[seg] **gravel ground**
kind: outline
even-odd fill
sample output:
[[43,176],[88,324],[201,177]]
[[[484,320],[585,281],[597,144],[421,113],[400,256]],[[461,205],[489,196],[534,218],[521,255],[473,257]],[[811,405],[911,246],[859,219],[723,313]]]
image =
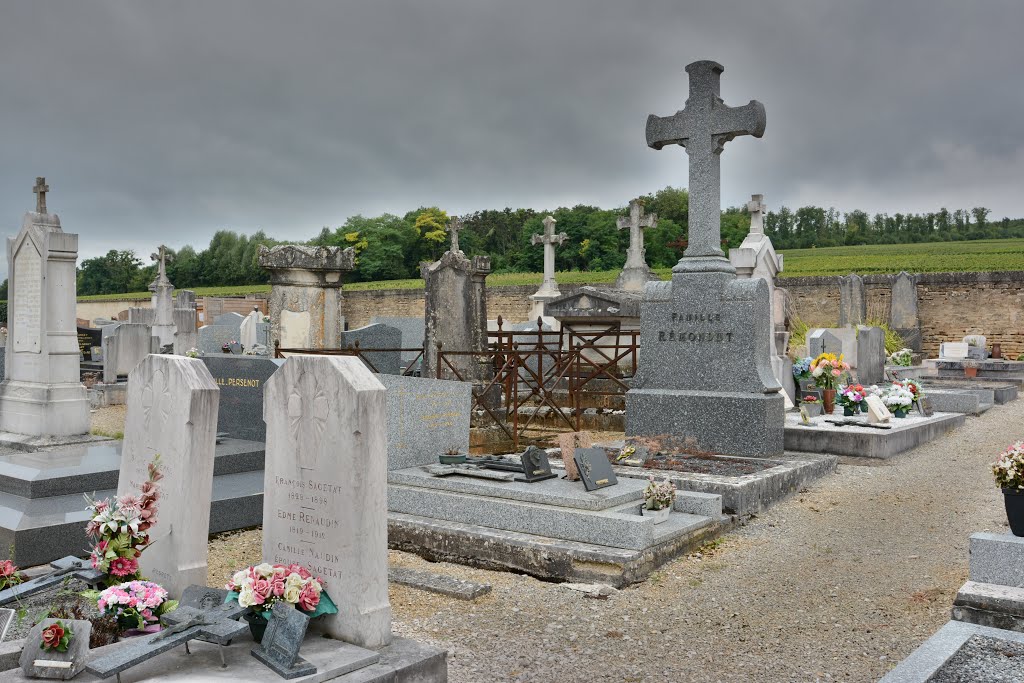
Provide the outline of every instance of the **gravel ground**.
[[[968,536],[975,531],[1006,531],[1001,495],[993,485],[987,466],[1008,442],[1024,436],[1024,400],[990,410],[944,438],[886,462],[844,460],[837,473],[779,505],[701,552],[670,563],[645,583],[616,593],[609,600],[594,600],[560,586],[522,576],[426,562],[415,556],[391,552],[391,563],[493,584],[493,592],[471,604],[393,584],[390,590],[396,633],[447,648],[451,683],[651,681],[875,681],[946,622],[956,589],[966,580]],[[219,586],[235,567],[259,560],[259,531],[228,534],[211,541],[210,584]]]
[[123,434],[127,405],[115,405],[93,410],[91,414],[91,424],[90,433],[99,435],[115,437],[119,437]]

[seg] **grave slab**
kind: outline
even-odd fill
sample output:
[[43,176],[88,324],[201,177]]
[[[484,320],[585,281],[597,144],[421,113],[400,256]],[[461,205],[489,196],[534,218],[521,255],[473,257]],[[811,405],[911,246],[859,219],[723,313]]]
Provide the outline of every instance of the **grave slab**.
[[999,534],[986,532],[972,534],[970,538],[969,563],[969,577],[971,581],[1021,588],[1024,588],[1024,537],[1017,537],[1008,532]]
[[1015,657],[1017,668],[1016,678],[1004,678],[984,677],[984,674],[968,674],[968,678],[942,677],[952,673],[947,669],[945,673],[941,671],[961,650],[973,636],[980,636],[1015,646],[1024,645],[1024,633],[1020,633],[955,621],[950,621],[941,628],[891,671],[882,678],[879,683],[938,683],[944,681],[951,683],[957,680],[984,680],[996,683],[1010,683],[1024,679],[1024,657]]
[[389,582],[407,586],[456,598],[462,600],[471,600],[491,592],[492,588],[491,584],[481,584],[434,573],[419,571],[403,567],[390,567],[389,572]]
[[935,389],[928,387],[925,395],[931,403],[934,410],[941,412],[959,413],[977,416],[985,412],[995,404],[994,392],[990,390],[975,390]]
[[923,417],[913,414],[901,419],[895,418],[890,420],[891,429],[883,430],[857,425],[838,426],[825,420],[830,417],[840,420],[840,416],[824,416],[812,418],[810,427],[802,425],[799,415],[791,414],[786,416],[785,428],[786,450],[885,459],[934,440],[963,424],[966,417],[962,414],[937,412],[930,417]]

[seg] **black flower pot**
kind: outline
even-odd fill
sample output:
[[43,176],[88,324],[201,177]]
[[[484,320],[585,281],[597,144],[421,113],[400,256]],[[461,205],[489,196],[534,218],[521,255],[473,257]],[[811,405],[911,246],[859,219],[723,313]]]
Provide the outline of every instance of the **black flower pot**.
[[261,614],[250,611],[242,616],[248,623],[252,637],[257,643],[261,643],[267,627],[269,623]]
[[1016,489],[1003,488],[1005,506],[1007,517],[1011,532],[1015,536],[1024,537],[1024,490]]

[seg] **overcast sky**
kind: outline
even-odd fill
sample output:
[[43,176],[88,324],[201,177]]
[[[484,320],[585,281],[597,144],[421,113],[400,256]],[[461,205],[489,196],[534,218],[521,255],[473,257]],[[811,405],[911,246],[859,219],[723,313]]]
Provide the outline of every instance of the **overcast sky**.
[[80,233],[80,259],[127,247],[145,257],[159,244],[205,246],[215,229],[264,230],[278,238],[304,240],[354,214],[398,213],[434,203],[453,214],[506,206],[544,208],[585,203],[611,208],[667,185],[686,186],[688,160],[680,146],[655,152],[644,145],[646,115],[670,115],[685,104],[686,64],[702,58],[723,63],[722,98],[735,107],[757,98],[767,109],[765,137],[744,137],[727,144],[722,161],[722,204],[737,205],[761,191],[770,208],[811,204],[873,212],[988,206],[995,217],[1024,215],[1020,200],[1024,174],[1024,2],[991,0],[686,2],[511,0],[316,2],[293,1],[43,2],[0,0],[0,229],[12,235],[34,203],[34,177],[45,175],[51,187],[49,202],[67,231]]

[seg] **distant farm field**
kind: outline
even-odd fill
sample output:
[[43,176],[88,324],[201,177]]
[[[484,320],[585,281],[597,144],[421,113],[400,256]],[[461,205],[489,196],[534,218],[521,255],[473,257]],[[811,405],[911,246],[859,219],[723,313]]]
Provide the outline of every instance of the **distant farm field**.
[[[875,245],[786,250],[782,277],[843,275],[855,272],[860,274],[909,272],[914,273],[937,272],[979,272],[1024,270],[1024,239],[970,241],[885,245]],[[614,282],[619,271],[600,271],[592,272],[570,271],[556,274],[560,284],[597,284]],[[200,296],[230,296],[269,291],[269,284],[191,288]],[[488,286],[540,285],[542,278],[540,273],[500,273],[487,277]],[[424,287],[421,279],[347,283],[345,290],[402,289],[416,289]],[[149,292],[88,296],[78,300],[119,299],[141,299],[150,297]],[[657,269],[657,274],[665,280],[670,276],[670,269]]]

